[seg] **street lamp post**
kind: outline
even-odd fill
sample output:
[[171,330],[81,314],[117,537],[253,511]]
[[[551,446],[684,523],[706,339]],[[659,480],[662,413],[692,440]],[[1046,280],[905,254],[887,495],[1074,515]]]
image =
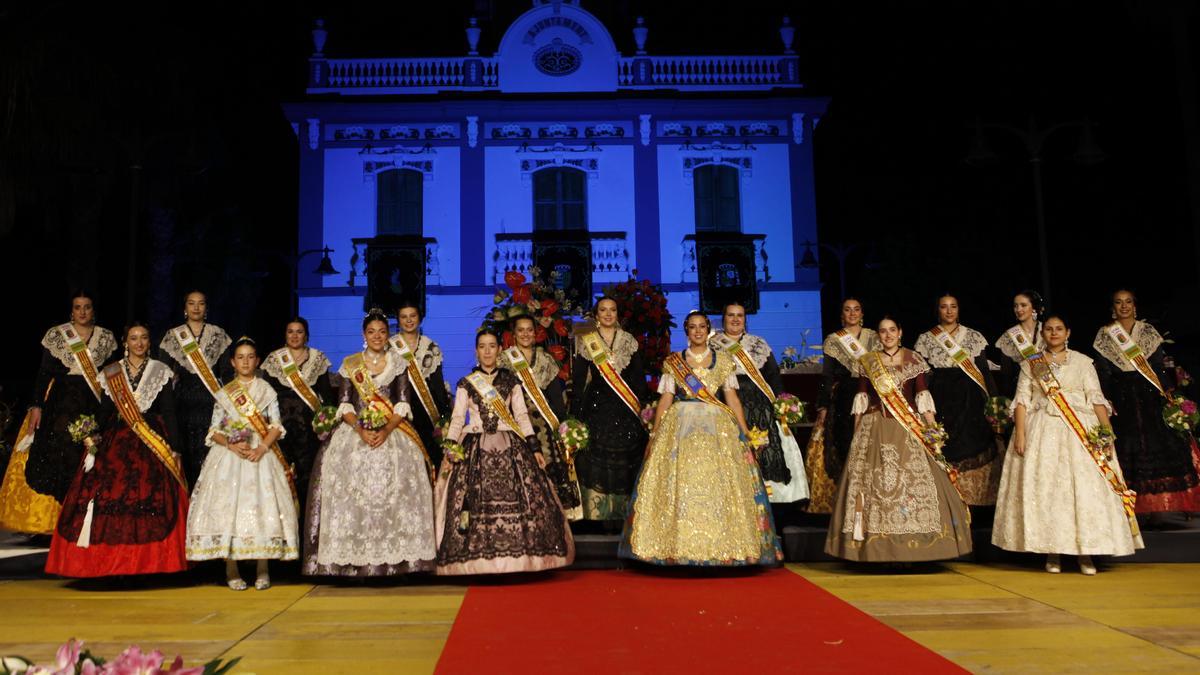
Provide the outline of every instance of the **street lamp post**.
[[819,262],[813,250],[814,245],[833,254],[838,263],[839,277],[839,292],[844,298],[849,296],[846,286],[846,262],[851,253],[860,247],[855,244],[836,244],[816,243],[806,240],[804,253],[798,266],[807,269],[814,269],[819,267]]
[[335,250],[325,246],[320,249],[311,249],[298,253],[293,259],[293,263],[292,267],[293,273],[292,293],[293,297],[293,314],[299,314],[299,288],[298,283],[299,271],[299,264],[300,260],[309,255],[317,253],[322,253],[323,257],[317,268],[313,270],[313,273],[325,276],[338,275],[338,271],[333,267],[329,254]]
[[1043,129],[1038,126],[1035,116],[1030,115],[1027,130],[1005,124],[976,122],[974,126],[976,132],[971,149],[965,161],[972,166],[982,167],[999,161],[999,157],[988,147],[984,129],[998,129],[1014,135],[1023,143],[1031,166],[1042,290],[1046,303],[1051,304],[1051,288],[1041,166],[1043,159],[1042,153],[1045,140],[1060,130],[1070,128],[1081,128],[1079,146],[1073,158],[1076,163],[1087,167],[1105,160],[1105,154],[1096,146],[1092,133],[1092,122],[1088,119],[1059,123]]

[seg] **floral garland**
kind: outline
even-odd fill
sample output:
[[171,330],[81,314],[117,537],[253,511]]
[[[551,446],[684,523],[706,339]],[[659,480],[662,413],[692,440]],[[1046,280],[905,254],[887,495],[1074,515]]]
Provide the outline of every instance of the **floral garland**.
[[604,295],[613,299],[617,305],[618,317],[623,329],[635,337],[642,355],[646,372],[650,377],[651,391],[656,390],[663,362],[671,350],[670,330],[677,325],[667,307],[666,293],[661,286],[645,279],[637,280],[637,270],[633,269],[630,279],[604,288]]
[[567,346],[572,324],[571,315],[580,309],[579,304],[554,285],[559,273],[551,271],[548,280],[542,278],[541,269],[532,266],[529,270],[532,279],[528,281],[523,273],[512,271],[505,273],[505,288],[498,288],[493,298],[493,306],[484,325],[492,324],[501,334],[503,347],[507,348],[515,344],[510,322],[519,317],[528,316],[534,320],[535,332],[535,346],[543,347],[555,360],[559,367],[559,378],[566,380],[569,376],[569,370],[565,364],[568,358]]

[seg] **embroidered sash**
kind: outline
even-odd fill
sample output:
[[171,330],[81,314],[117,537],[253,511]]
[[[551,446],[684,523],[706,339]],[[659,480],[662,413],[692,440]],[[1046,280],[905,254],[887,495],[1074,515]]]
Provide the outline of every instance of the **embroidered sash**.
[[149,425],[142,414],[121,362],[117,362],[106,367],[103,372],[109,393],[122,419],[137,436],[153,453],[158,460],[163,464],[174,479],[186,490],[187,484],[181,467],[177,461],[169,444],[156,432]]
[[1027,336],[1020,324],[1018,324],[1005,331],[1014,344],[1024,360],[1029,360],[1039,354],[1034,341]]
[[428,385],[416,362],[416,356],[402,335],[398,334],[392,340],[392,345],[397,349],[401,356],[408,364],[406,369],[410,381],[422,405],[434,426],[438,425],[441,417],[434,401]]
[[186,324],[177,328],[173,333],[185,356],[192,364],[201,380],[214,397],[222,388],[220,383],[213,373],[212,369],[205,359],[198,343]]
[[520,427],[501,396],[492,384],[478,370],[467,374],[466,379],[476,391],[504,423],[508,425],[516,434],[521,435]]
[[[260,438],[265,439],[269,432],[269,426],[266,419],[259,410],[252,397],[240,381],[235,377],[222,389],[233,404],[238,414],[250,424],[258,434]],[[283,469],[289,485],[294,502],[298,504],[298,495],[295,484],[295,474],[293,465],[288,462],[277,441],[269,446],[272,453]]]
[[775,396],[771,388],[753,361],[737,340],[731,340],[724,346],[724,350],[740,364],[756,387],[774,404]]
[[881,353],[873,352],[865,355],[859,360],[864,372],[871,382],[882,403],[896,420],[913,436],[918,440],[936,464],[946,472],[965,506],[966,499],[958,485],[958,472],[945,458],[939,449],[928,441],[921,432],[924,426],[920,418],[910,405],[904,396],[902,387],[890,369],[884,362]]
[[1112,490],[1120,497],[1128,520],[1132,536],[1136,537],[1140,533],[1135,513],[1136,493],[1127,487],[1108,462],[1103,449],[1093,448],[1088,440],[1088,431],[1061,391],[1061,387],[1048,360],[1040,353],[1027,360],[1032,378],[1038,383],[1046,397],[1052,401],[1062,414],[1062,418],[1072,431],[1095,463]]
[[835,332],[835,336],[841,346],[851,358],[851,362],[858,362],[868,352],[854,336],[845,329],[841,329]]
[[953,337],[939,326],[934,326],[930,332],[935,340],[958,366],[964,372],[983,390],[985,397],[989,394],[984,376],[972,359],[970,355]]
[[1103,329],[1114,342],[1123,355],[1137,371],[1158,390],[1160,394],[1169,399],[1168,395],[1159,378],[1148,361],[1147,356],[1142,349],[1132,338],[1119,322],[1114,322]]
[[300,368],[296,363],[289,350],[285,347],[271,354],[268,358],[275,358],[280,365],[284,376],[284,381],[292,390],[296,392],[309,408],[315,412],[321,407],[322,403],[320,398],[312,388],[304,379],[300,372]]
[[627,406],[632,413],[640,419],[641,404],[637,396],[612,365],[609,352],[597,330],[583,334],[580,338],[592,361],[596,366],[604,380],[608,385]]
[[[351,381],[363,402],[368,405],[375,405],[382,409],[389,418],[396,414],[393,405],[379,390],[366,366],[362,353],[356,353],[345,358],[344,366],[351,374]],[[402,419],[396,429],[403,433],[421,450],[431,482],[436,482],[436,471],[428,452],[414,427],[406,419]]]
[[736,423],[737,419],[735,414],[724,402],[720,401],[712,391],[708,389],[687,363],[679,352],[671,352],[664,361],[664,365],[675,381],[677,386],[685,388],[691,396],[701,401],[717,406],[729,415]]
[[550,406],[542,390],[538,387],[530,365],[520,348],[515,346],[506,350],[505,353],[513,367],[525,390],[533,401],[538,411],[542,416],[556,432],[560,422]]
[[[98,400],[102,400],[103,396],[98,373],[86,343],[71,324],[67,323],[57,328],[67,343],[70,351],[80,368],[85,380]],[[93,331],[98,330],[93,327]]]

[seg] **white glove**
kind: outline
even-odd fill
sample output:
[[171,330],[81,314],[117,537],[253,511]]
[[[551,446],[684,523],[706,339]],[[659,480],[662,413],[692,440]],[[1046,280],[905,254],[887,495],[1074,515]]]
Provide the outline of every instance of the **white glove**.
[[95,455],[91,453],[86,453],[84,460],[84,468],[85,472],[89,472],[94,466],[95,462]]

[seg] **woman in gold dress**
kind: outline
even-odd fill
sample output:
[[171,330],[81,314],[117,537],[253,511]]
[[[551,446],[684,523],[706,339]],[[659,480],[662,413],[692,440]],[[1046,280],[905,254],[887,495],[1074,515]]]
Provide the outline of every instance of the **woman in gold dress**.
[[[736,365],[726,353],[711,350],[707,342],[711,328],[708,318],[700,312],[691,312],[685,322],[689,348],[667,357],[659,387],[660,396],[646,458],[634,492],[619,555],[661,565],[731,566],[777,564],[783,557],[772,519],[769,503],[755,455],[744,438],[749,435],[737,393]],[[716,397],[721,389],[724,404]]]

